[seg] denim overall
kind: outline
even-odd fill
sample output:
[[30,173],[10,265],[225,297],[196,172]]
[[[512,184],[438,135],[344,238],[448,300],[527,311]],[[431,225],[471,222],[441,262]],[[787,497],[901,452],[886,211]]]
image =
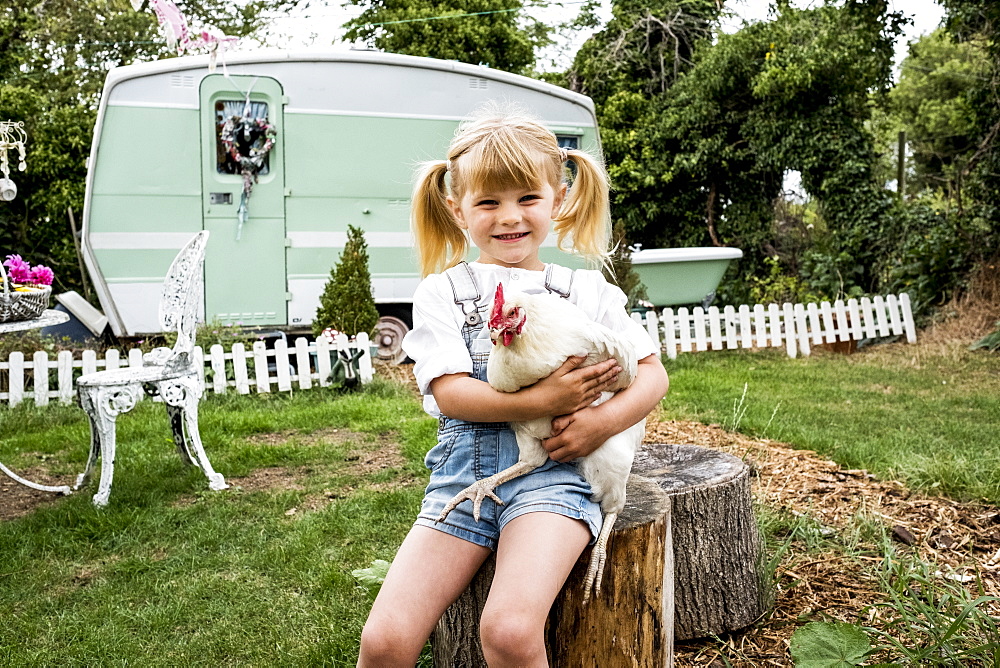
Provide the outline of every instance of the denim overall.
[[[476,522],[472,515],[472,501],[463,501],[442,523],[436,521],[442,509],[453,497],[475,481],[492,475],[515,464],[519,456],[516,439],[507,422],[473,422],[443,417],[439,421],[438,442],[426,455],[425,464],[432,472],[416,524],[431,527],[495,550],[501,529],[515,517],[532,512],[552,512],[585,522],[595,538],[602,524],[601,506],[590,499],[591,489],[573,463],[561,463],[550,460],[530,473],[502,484],[493,491],[505,502],[502,506],[488,498],[482,503],[480,521]],[[465,316],[462,335],[473,362],[472,377],[486,382],[487,361],[492,344],[484,325],[490,300],[482,298],[470,268],[464,262],[446,271],[457,303]],[[568,268],[548,264],[545,288],[566,298],[571,291],[572,273]]]

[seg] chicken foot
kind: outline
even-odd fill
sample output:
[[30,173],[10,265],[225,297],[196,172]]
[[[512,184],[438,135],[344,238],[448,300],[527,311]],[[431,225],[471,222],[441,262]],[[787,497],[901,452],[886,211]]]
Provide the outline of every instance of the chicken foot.
[[457,494],[444,508],[438,518],[437,522],[443,521],[451,511],[455,509],[463,500],[471,500],[473,504],[473,518],[478,522],[480,518],[481,505],[484,499],[488,497],[493,499],[498,505],[504,505],[503,501],[492,491],[503,483],[531,472],[538,466],[520,460],[512,466],[486,478],[480,479]]
[[603,573],[607,556],[607,546],[613,526],[617,519],[619,513],[609,513],[605,515],[602,528],[593,548],[586,576],[583,602],[587,603],[590,598],[592,588],[598,596],[600,595]]

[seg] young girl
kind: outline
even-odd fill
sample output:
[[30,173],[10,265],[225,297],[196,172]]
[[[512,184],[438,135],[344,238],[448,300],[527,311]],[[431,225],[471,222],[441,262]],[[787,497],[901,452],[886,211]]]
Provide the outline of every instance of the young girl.
[[[438,442],[425,459],[432,473],[417,521],[397,553],[362,633],[359,667],[412,666],[439,618],[463,591],[491,551],[497,551],[495,575],[480,623],[483,651],[489,666],[547,666],[542,632],[549,609],[584,547],[600,533],[601,507],[589,498],[589,487],[572,462],[646,417],[667,392],[668,378],[649,335],[627,316],[623,291],[607,283],[599,271],[567,269],[539,261],[539,249],[553,225],[561,248],[572,238],[573,249],[594,260],[605,260],[609,236],[608,187],[602,164],[584,151],[560,149],[554,134],[536,121],[517,113],[489,111],[458,129],[445,160],[429,164],[418,178],[413,200],[413,224],[424,277],[414,296],[414,327],[404,341],[428,413],[440,419]],[[598,407],[590,405],[621,371],[614,360],[579,369],[582,358],[572,358],[540,382],[513,393],[496,392],[485,381],[490,342],[485,324],[492,295],[500,281],[506,291],[551,291],[571,299],[593,319],[627,336],[635,346],[640,368],[632,385]],[[485,499],[479,521],[472,518],[471,503],[463,503],[439,523],[439,512],[456,493],[518,461],[518,446],[507,422],[553,416],[554,436],[543,442],[551,461],[530,473],[496,488],[503,505]],[[568,159],[578,171],[570,191],[563,180]],[[464,264],[469,239],[480,250],[477,261]]]

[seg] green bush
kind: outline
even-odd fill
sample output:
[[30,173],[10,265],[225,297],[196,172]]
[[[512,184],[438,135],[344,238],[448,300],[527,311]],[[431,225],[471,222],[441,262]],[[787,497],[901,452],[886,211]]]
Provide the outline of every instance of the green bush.
[[894,238],[889,240],[890,249],[884,262],[884,293],[909,292],[915,313],[925,313],[929,307],[945,303],[965,281],[974,265],[977,253],[982,250],[978,241],[982,239],[970,227],[964,217],[955,212],[936,211],[931,202],[919,201],[909,202],[898,213]]
[[779,303],[807,303],[823,301],[824,297],[811,291],[808,285],[804,283],[802,279],[792,273],[787,273],[778,256],[764,257],[764,263],[768,268],[768,275],[762,279],[752,275],[748,282],[749,291],[752,298],[751,303],[758,304]]
[[368,261],[367,247],[362,230],[349,225],[347,241],[338,262],[331,271],[331,276],[323,291],[312,327],[314,335],[318,335],[328,327],[351,335],[362,332],[372,332],[380,318],[373,299]]

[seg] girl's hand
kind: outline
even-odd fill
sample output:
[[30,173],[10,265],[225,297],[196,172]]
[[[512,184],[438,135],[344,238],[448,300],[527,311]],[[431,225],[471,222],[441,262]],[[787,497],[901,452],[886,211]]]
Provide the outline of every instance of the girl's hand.
[[589,406],[571,414],[558,416],[552,420],[553,433],[551,437],[542,441],[542,446],[549,454],[550,459],[561,462],[569,462],[592,453],[615,433],[607,431],[607,420],[600,417],[600,412]]
[[598,406],[587,406],[570,414],[561,415],[552,420],[552,436],[541,443],[554,461],[567,462],[592,453],[612,436],[623,431],[646,417],[665,395],[669,386],[669,381],[658,355],[649,355],[639,361],[636,378],[631,385]]
[[583,368],[577,368],[586,358],[578,356],[569,358],[550,375],[531,386],[550,415],[563,415],[573,413],[587,406],[600,397],[601,393],[614,384],[621,369],[616,360],[612,359]]

